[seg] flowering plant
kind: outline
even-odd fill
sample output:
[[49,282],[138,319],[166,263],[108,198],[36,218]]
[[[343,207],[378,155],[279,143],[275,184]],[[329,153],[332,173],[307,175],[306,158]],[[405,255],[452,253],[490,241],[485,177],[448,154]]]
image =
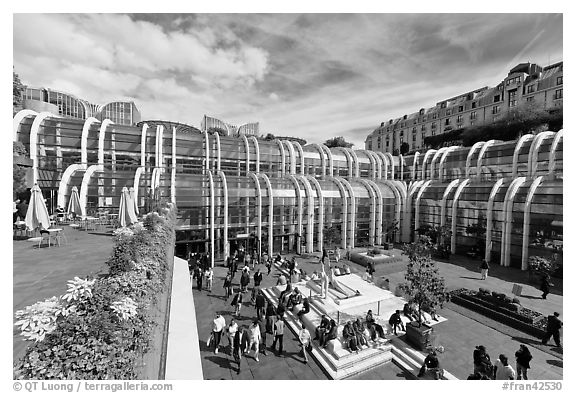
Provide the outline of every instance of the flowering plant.
[[110,307],[121,319],[126,320],[136,316],[137,314],[137,308],[138,306],[136,302],[129,297],[126,297],[121,300],[116,301],[112,302]]
[[25,340],[42,341],[46,335],[52,332],[56,327],[56,321],[62,310],[62,306],[58,297],[52,297],[28,306],[21,310],[16,311],[15,315],[17,320],[15,325],[20,327],[21,333]]
[[61,297],[68,302],[77,301],[82,301],[92,297],[92,287],[95,283],[95,279],[91,280],[86,279],[82,279],[76,276],[73,280],[68,280],[68,289],[66,294]]

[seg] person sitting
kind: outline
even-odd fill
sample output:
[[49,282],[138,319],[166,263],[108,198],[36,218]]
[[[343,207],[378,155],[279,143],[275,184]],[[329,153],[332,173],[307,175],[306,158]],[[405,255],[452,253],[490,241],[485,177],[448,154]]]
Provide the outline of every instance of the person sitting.
[[292,294],[289,296],[287,304],[287,308],[292,310],[294,306],[301,303],[302,301],[302,295],[298,289],[299,288],[295,288]]
[[283,285],[287,285],[287,279],[285,275],[281,274],[278,279],[276,285],[278,286]]
[[337,328],[338,328],[335,321],[334,320],[330,320],[330,326],[329,328],[323,336],[319,343],[321,347],[326,348],[329,342],[337,338]]
[[391,326],[395,335],[397,335],[397,329],[399,325],[403,331],[405,331],[405,327],[401,318],[400,311],[401,310],[396,310],[394,314],[391,315],[389,319],[389,323]]
[[320,278],[317,272],[315,271],[314,271],[310,279],[313,281],[316,281],[320,279]]
[[369,330],[373,330],[372,337],[373,341],[376,337],[376,333],[380,338],[385,338],[385,335],[383,327],[379,324],[376,323],[372,313],[372,310],[369,310],[365,319],[366,321],[367,326]]
[[291,283],[288,282],[285,289],[280,293],[279,298],[279,304],[283,304],[286,305],[289,297],[292,293],[292,288]]
[[314,340],[322,340],[324,335],[329,327],[330,323],[330,319],[325,315],[322,315],[320,324],[316,327],[315,332],[315,336]]
[[352,324],[352,321],[348,321],[345,325],[343,329],[343,337],[345,341],[348,345],[349,350],[351,351],[358,352],[360,349],[358,345],[357,337]]
[[[430,314],[431,319],[437,322],[438,322],[438,320],[436,312],[436,304],[434,303],[430,304],[423,307],[423,311],[428,312],[426,313]],[[426,322],[428,323],[432,322],[430,321]]]
[[283,303],[279,303],[277,309],[277,315],[281,318],[283,318],[286,309]]
[[340,268],[341,273],[344,274],[351,274],[351,271],[349,266],[345,264]]
[[443,370],[440,366],[440,363],[435,350],[431,350],[427,357],[426,357],[422,366],[419,372],[418,377],[423,377],[427,371],[433,373],[435,381],[443,377]]
[[310,310],[310,303],[308,297],[305,297],[304,299],[303,297],[302,308],[297,314],[297,315],[300,320],[302,319],[302,315],[307,314]]
[[412,302],[408,302],[404,304],[403,309],[403,314],[411,321],[417,320],[418,319],[416,310],[415,309],[414,305]]
[[357,339],[358,345],[362,346],[364,345],[368,345],[367,337],[366,336],[364,332],[365,332],[365,328],[364,323],[361,322],[360,318],[357,318],[352,324]]

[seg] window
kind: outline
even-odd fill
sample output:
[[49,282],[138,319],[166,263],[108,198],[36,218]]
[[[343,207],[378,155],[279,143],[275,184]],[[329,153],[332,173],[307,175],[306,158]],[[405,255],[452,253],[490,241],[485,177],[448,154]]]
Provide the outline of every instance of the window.
[[434,119],[437,119],[437,113],[433,113],[432,117],[433,116],[432,118]]
[[472,111],[470,114],[470,120],[472,121],[476,119],[477,117],[477,111]]
[[389,147],[389,142],[390,141],[386,140],[386,147]]
[[431,133],[431,134],[433,137],[436,133],[436,129],[434,128],[432,128]]
[[509,107],[513,107],[517,105],[517,90],[511,90],[513,91],[509,91],[509,103],[508,101]]
[[472,128],[475,124],[475,122],[473,121],[472,122],[471,120],[470,125]]
[[424,141],[425,137],[427,136],[425,135],[427,134],[423,133],[421,135],[421,140]]
[[471,108],[473,109],[476,108],[477,104],[477,103],[478,102],[474,101],[473,100]]
[[493,101],[495,103],[500,101],[501,99],[500,93],[499,95],[494,96]]
[[534,92],[535,88],[535,84],[531,84],[533,85],[528,85],[527,88],[526,92],[527,94],[532,93]]
[[458,110],[459,112],[463,112],[464,108],[464,106],[462,105],[460,105]]
[[557,90],[556,90],[554,95],[554,99],[562,99],[563,97],[563,89],[559,89]]
[[463,124],[458,124],[457,127],[457,129],[459,129],[463,128]]
[[558,76],[556,79],[556,85],[560,85],[563,84],[563,76]]
[[422,125],[421,127],[421,131],[424,131],[422,132],[426,131],[426,125]]
[[450,120],[452,119],[448,118],[446,119],[445,120],[445,125],[450,125]]
[[526,102],[533,102],[534,100],[534,96],[531,96],[526,98]]
[[414,142],[415,142],[417,138],[417,136],[415,132],[414,132],[412,136],[413,143]]
[[451,114],[451,109],[446,109],[446,113],[445,114],[446,116],[450,116]]
[[441,108],[446,108],[446,102],[442,102],[440,105]]
[[493,106],[492,109],[492,114],[498,114],[500,111],[500,107],[496,105],[497,106]]
[[431,129],[433,130],[436,129],[436,125],[437,127],[436,123],[432,123],[431,125]]
[[458,115],[457,119],[457,123],[462,123],[463,121],[463,115]]

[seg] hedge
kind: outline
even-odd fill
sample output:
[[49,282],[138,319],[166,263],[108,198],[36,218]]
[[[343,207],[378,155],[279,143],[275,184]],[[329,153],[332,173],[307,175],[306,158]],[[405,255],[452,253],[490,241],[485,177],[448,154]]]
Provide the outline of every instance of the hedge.
[[103,277],[81,279],[77,277],[68,282],[68,292],[64,295],[44,300],[16,312],[17,325],[25,339],[33,341],[22,358],[14,363],[14,379],[108,379],[123,380],[138,379],[142,377],[143,356],[150,349],[151,335],[156,322],[149,313],[167,287],[170,262],[167,258],[166,248],[174,244],[175,205],[166,204],[147,215],[141,224],[136,224],[131,228],[123,228],[116,231],[114,248],[110,259],[106,262],[109,267],[109,274]]

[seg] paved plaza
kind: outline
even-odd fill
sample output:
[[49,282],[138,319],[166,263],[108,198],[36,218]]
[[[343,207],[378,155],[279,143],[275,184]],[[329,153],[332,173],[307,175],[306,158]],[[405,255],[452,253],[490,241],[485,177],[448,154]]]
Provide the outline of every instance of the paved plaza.
[[[67,279],[106,271],[105,262],[112,250],[113,238],[101,232],[84,232],[63,225],[67,243],[59,247],[37,249],[33,243],[25,240],[14,240],[13,245],[14,311],[48,297],[65,293]],[[476,345],[484,345],[494,360],[502,352],[512,358],[521,341],[527,343],[534,357],[529,375],[533,379],[563,379],[563,354],[550,346],[544,347],[534,338],[492,321],[483,322],[483,317],[469,312],[467,316],[460,314],[456,305],[448,304],[439,314],[448,319],[436,327],[437,345],[445,346],[446,352],[439,357],[443,366],[459,379],[464,379],[470,374],[472,367],[472,351]],[[236,375],[237,366],[229,352],[224,350],[217,354],[207,349],[206,344],[213,316],[216,311],[221,312],[228,323],[232,314],[231,299],[225,300],[222,284],[227,269],[220,262],[216,265],[213,292],[198,291],[194,282],[193,294],[196,313],[199,345],[204,379],[302,379],[311,380],[328,378],[314,360],[304,364],[299,352],[297,339],[289,330],[285,337],[285,353],[282,358],[269,351],[267,356],[261,355],[258,363],[250,356],[244,358],[241,373]],[[562,280],[555,280],[554,290],[545,301],[540,298],[540,291],[527,281],[527,272],[492,265],[489,278],[485,281],[479,281],[478,261],[454,255],[450,262],[438,262],[440,272],[446,279],[449,290],[462,287],[473,289],[481,287],[510,294],[513,283],[523,284],[523,293],[520,298],[522,305],[546,315],[559,310],[562,319]],[[392,362],[352,378],[367,380],[412,379],[411,375],[405,372]],[[376,277],[389,279],[391,288],[402,282],[406,262],[376,265]],[[320,268],[317,258],[297,258],[300,267],[309,273]],[[275,286],[279,272],[275,267],[268,276],[263,265],[256,265],[264,274],[263,287]],[[255,309],[246,302],[239,319],[239,324],[248,324],[255,316]],[[26,343],[21,340],[15,328],[13,349],[14,357],[21,355]],[[348,263],[352,271],[362,275],[364,269],[353,263]],[[239,273],[234,279],[234,287],[238,287]],[[227,338],[222,339],[223,346],[227,344]],[[272,345],[269,336],[266,344]]]

